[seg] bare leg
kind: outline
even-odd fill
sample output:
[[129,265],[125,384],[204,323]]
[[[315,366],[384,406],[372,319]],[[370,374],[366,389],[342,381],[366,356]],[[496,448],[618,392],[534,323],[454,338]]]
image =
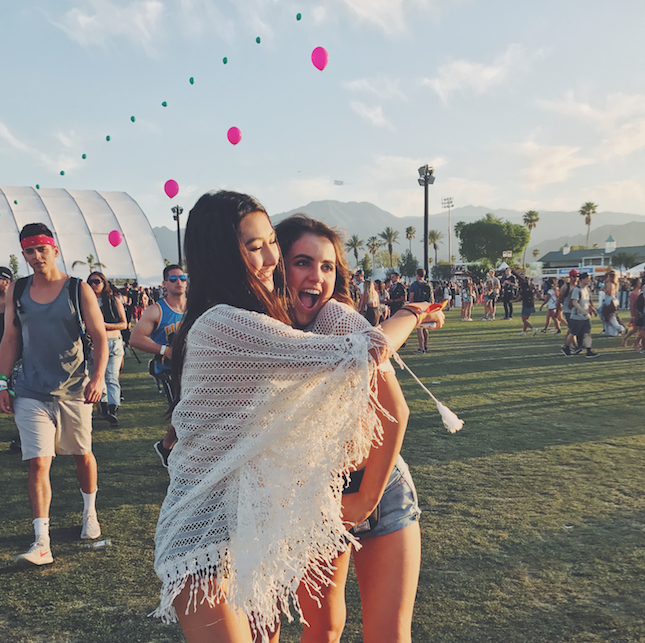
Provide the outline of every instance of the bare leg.
[[350,559],[350,552],[344,552],[333,563],[336,569],[331,579],[336,584],[321,588],[323,598],[318,597],[321,601],[321,607],[309,594],[305,587],[301,585],[297,593],[305,619],[310,624],[304,626],[301,643],[339,643],[345,624],[346,617],[345,588]]
[[170,424],[165,435],[162,441],[164,448],[170,450],[177,440],[177,436],[174,427]]
[[81,489],[85,493],[94,493],[97,489],[97,464],[93,452],[83,455],[73,455],[76,462],[77,474]]
[[51,465],[53,458],[50,456],[33,458],[29,460],[28,490],[32,511],[33,518],[48,518],[52,496],[50,473]]
[[360,590],[363,616],[363,643],[411,643],[411,625],[420,569],[421,551],[420,523],[416,522],[407,527],[387,535],[365,540],[361,550],[354,552],[354,561]]
[[211,606],[206,602],[200,604],[198,599],[196,609],[191,603],[188,615],[185,609],[189,601],[191,582],[190,578],[179,596],[175,599],[174,604],[183,633],[187,643],[252,643],[251,631],[248,620],[241,611],[235,611],[224,601]]
[[522,315],[523,329],[524,333],[525,332],[529,329],[533,328],[532,324],[529,321],[529,315]]

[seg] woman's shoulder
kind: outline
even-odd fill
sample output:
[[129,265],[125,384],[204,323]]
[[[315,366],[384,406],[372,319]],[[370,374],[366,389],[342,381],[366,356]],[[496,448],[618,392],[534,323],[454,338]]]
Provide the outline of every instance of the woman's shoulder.
[[307,329],[311,331],[322,334],[347,334],[372,329],[371,325],[356,309],[349,305],[338,301],[334,299],[330,299],[321,309],[313,322]]

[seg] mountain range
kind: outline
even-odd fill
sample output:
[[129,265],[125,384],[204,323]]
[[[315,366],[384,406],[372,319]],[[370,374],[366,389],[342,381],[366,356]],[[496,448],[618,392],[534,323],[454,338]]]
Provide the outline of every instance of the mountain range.
[[[405,233],[406,227],[414,227],[416,231],[412,244],[412,252],[420,261],[423,256],[423,212],[419,216],[397,217],[369,202],[345,202],[327,200],[312,202],[304,206],[272,216],[272,221],[276,223],[290,215],[299,212],[305,213],[343,231],[348,236],[356,234],[365,242],[370,236],[376,236],[388,226],[399,232],[399,243],[394,245],[395,251],[401,252],[408,248]],[[532,257],[532,251],[537,248],[540,256],[566,245],[582,245],[586,243],[587,229],[582,216],[577,212],[539,211],[540,219],[532,232],[526,259]],[[645,215],[610,212],[600,212],[593,216],[589,244],[604,247],[605,241],[610,235],[615,239],[617,247],[645,245]],[[458,257],[459,242],[454,233],[454,225],[461,220],[468,223],[481,219],[489,212],[502,219],[521,225],[524,212],[506,209],[493,209],[480,206],[466,206],[452,209],[450,215],[452,231],[452,254]],[[177,258],[177,240],[176,231],[163,226],[153,228],[163,257],[174,263]],[[429,228],[443,232],[444,238],[439,245],[438,260],[448,260],[448,211],[429,215]],[[430,257],[434,256],[431,248]]]

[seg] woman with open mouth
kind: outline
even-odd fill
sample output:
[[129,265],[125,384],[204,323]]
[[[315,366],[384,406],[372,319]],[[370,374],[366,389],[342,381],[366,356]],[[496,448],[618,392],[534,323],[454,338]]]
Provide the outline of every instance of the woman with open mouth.
[[[160,604],[154,614],[168,622],[178,619],[188,643],[210,641],[235,643],[268,642],[282,610],[290,616],[290,600],[302,618],[297,587],[303,587],[313,595],[330,582],[326,575],[336,557],[357,540],[346,531],[341,510],[343,484],[351,469],[369,455],[372,444],[392,439],[381,421],[379,400],[376,394],[378,368],[421,321],[444,325],[443,313],[412,309],[402,310],[379,329],[371,328],[340,336],[309,333],[293,328],[284,283],[284,268],[276,236],[265,209],[255,199],[239,193],[222,191],[203,195],[190,212],[185,231],[185,258],[191,282],[184,321],[173,343],[173,378],[178,387],[172,419],[178,438],[169,461],[170,482],[156,530],[155,569],[162,583]],[[317,310],[326,290],[322,286],[304,285],[295,310]],[[345,518],[357,523],[372,512],[364,493],[353,503],[346,502]]]
[[[418,500],[408,467],[399,454],[409,414],[408,406],[389,360],[379,366],[378,401],[387,414],[381,414],[380,419],[385,429],[383,444],[371,450],[369,458],[355,464],[350,485],[344,490],[343,503],[346,520],[355,503],[371,502],[368,508],[379,506],[378,517],[352,529],[362,548],[351,549],[361,596],[364,643],[379,641],[406,643],[411,642],[411,623],[420,567],[421,544]],[[297,213],[277,224],[276,231],[283,254],[288,288],[294,301],[295,314],[299,327],[318,333],[343,335],[370,329],[370,322],[357,312],[349,295],[349,273],[340,236],[325,224]],[[306,621],[301,641],[339,641],[345,624],[345,586],[349,565],[350,551],[344,551],[334,561],[333,583],[324,587],[321,595],[312,598],[303,586],[298,594]]]

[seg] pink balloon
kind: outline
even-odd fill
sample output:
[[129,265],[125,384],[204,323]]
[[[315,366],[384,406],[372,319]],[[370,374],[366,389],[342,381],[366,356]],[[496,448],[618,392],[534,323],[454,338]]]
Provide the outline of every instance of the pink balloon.
[[164,190],[168,197],[172,199],[177,195],[179,191],[179,187],[178,183],[174,180],[168,180],[164,186]]
[[236,127],[232,127],[227,131],[227,136],[228,140],[231,144],[236,145],[240,142],[242,137],[241,130]]
[[109,233],[108,238],[109,243],[114,247],[117,247],[122,242],[123,238],[121,232],[117,230],[114,230]]
[[324,70],[328,63],[329,57],[328,53],[326,49],[322,47],[317,47],[312,51],[311,58],[312,62],[315,67],[321,71]]

